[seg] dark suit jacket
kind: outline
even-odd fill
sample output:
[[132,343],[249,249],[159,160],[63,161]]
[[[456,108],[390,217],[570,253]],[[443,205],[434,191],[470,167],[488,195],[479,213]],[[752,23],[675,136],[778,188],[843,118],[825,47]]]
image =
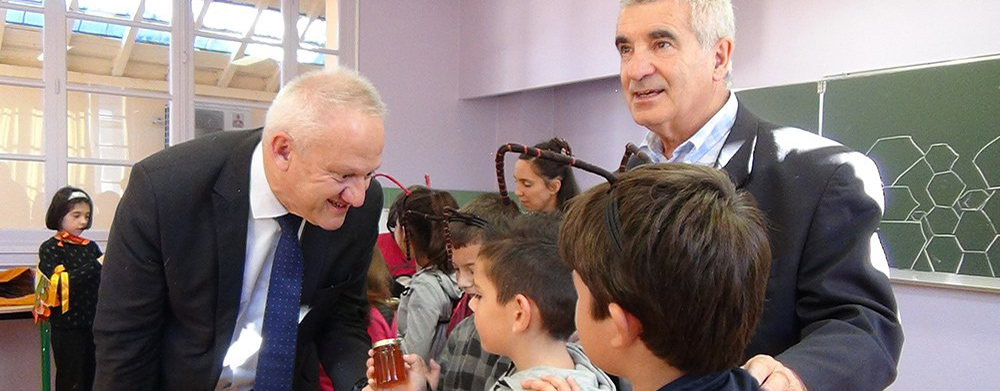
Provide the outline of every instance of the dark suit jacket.
[[[110,232],[94,329],[97,352],[96,390],[212,390],[216,386],[235,327],[242,286],[249,207],[249,173],[252,151],[261,138],[261,130],[219,133],[168,148],[134,165],[129,184],[121,201]],[[364,207],[350,210],[341,229],[329,232],[308,223],[301,236],[305,271],[300,301],[313,307],[299,325],[295,389],[317,389],[317,355],[338,390],[349,391],[354,383],[364,377],[366,353],[370,343],[363,320],[368,311],[363,287],[376,236],[382,201],[381,187],[374,181],[367,191]]]
[[751,193],[766,217],[773,257],[767,288],[764,313],[746,352],[747,359],[757,354],[771,355],[798,374],[810,391],[831,390],[882,390],[894,380],[903,339],[894,296],[887,276],[872,266],[887,267],[881,253],[881,247],[872,249],[870,240],[881,219],[881,205],[865,193],[865,178],[870,189],[880,192],[877,169],[870,159],[839,144],[800,129],[784,128],[762,121],[740,105],[725,148],[740,148],[724,168],[736,184]]

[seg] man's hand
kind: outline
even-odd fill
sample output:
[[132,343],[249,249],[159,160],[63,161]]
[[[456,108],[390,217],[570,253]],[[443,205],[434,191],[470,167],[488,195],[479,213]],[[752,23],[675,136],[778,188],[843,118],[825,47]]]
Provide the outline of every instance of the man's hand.
[[540,379],[522,381],[521,385],[525,390],[544,391],[580,391],[580,388],[576,381],[571,378],[564,378],[548,375],[550,376],[545,376]]
[[772,357],[767,355],[756,355],[741,367],[747,371],[761,384],[761,388],[766,391],[807,391],[807,389],[798,376],[792,369],[786,367]]

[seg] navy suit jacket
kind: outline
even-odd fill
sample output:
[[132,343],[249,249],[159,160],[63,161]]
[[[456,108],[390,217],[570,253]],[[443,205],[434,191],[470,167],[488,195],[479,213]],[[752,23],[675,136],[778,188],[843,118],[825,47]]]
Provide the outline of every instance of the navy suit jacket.
[[[135,165],[110,231],[94,328],[97,356],[96,390],[214,390],[233,334],[241,296],[249,209],[249,187],[251,154],[261,139],[261,129],[251,131],[218,133],[172,147],[153,155]],[[367,310],[364,283],[375,240],[382,203],[381,187],[373,181],[367,192],[364,206],[350,209],[343,227],[331,232],[307,223],[301,237],[305,271],[300,301],[312,309],[299,325],[294,388],[316,390],[319,358],[338,390],[348,390],[365,375],[365,362],[370,342],[364,321]]]
[[[739,148],[724,168],[737,186],[751,193],[766,218],[773,257],[766,292],[764,312],[745,354],[747,359],[757,354],[771,355],[798,374],[810,391],[833,390],[883,390],[895,379],[903,338],[894,296],[887,275],[887,265],[880,243],[871,241],[881,219],[881,187],[876,166],[870,159],[835,142],[800,129],[782,127],[762,121],[741,104],[724,148]],[[629,165],[638,164],[634,157]]]

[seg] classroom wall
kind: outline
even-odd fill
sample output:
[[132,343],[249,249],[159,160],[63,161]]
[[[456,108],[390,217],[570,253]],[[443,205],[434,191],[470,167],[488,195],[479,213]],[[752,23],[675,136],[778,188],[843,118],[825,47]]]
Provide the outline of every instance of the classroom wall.
[[495,0],[491,1],[467,1],[461,3],[461,96],[465,98],[488,96],[605,77],[617,73],[618,62],[614,54],[614,33],[618,2],[606,0],[549,0],[543,1]]

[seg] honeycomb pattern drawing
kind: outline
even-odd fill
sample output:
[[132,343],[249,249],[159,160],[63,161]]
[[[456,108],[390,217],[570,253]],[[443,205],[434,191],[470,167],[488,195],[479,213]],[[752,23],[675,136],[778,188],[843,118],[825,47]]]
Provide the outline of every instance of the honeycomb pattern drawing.
[[[891,263],[898,269],[951,273],[1000,278],[1000,187],[1000,171],[995,166],[1000,160],[1000,136],[983,146],[972,159],[972,164],[980,178],[964,178],[953,169],[962,158],[952,147],[945,143],[938,143],[921,148],[911,136],[894,136],[877,139],[866,153],[877,163],[882,178],[886,204],[879,232]],[[984,188],[970,188],[970,183],[985,183]]]

